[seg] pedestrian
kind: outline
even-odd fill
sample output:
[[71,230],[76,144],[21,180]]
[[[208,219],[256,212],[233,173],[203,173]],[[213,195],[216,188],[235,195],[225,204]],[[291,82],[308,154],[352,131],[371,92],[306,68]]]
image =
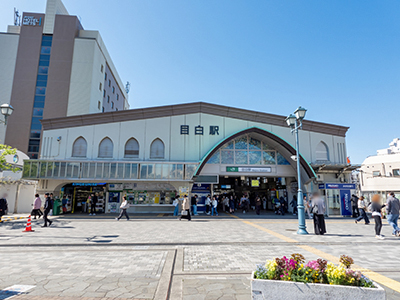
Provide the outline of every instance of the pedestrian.
[[120,206],[120,214],[116,219],[118,222],[122,217],[124,214],[126,218],[128,222],[129,221],[129,217],[127,211],[128,207],[129,209],[129,204],[126,196],[123,196],[123,201]]
[[351,198],[352,210],[352,217],[354,218],[358,218],[360,215],[358,208],[358,198],[357,196],[353,194]]
[[359,200],[358,198],[358,209],[360,213],[360,215],[355,221],[356,224],[363,219],[364,219],[366,225],[368,225],[370,222],[366,212],[367,209],[365,201],[363,196],[360,196]]
[[308,199],[307,201],[307,196],[303,196],[303,204],[305,211],[306,214],[307,212],[309,219],[312,219],[310,212],[310,205]]
[[211,204],[212,208],[211,206],[211,214],[213,217],[214,213],[217,217],[218,215],[218,211],[217,209],[218,205],[218,201],[217,201],[215,196],[214,196]]
[[235,210],[235,201],[234,196],[230,196],[229,203],[229,205],[230,213],[233,214]]
[[1,198],[0,199],[0,220],[2,216],[6,214],[8,210],[8,206],[6,198],[6,195]]
[[205,213],[208,215],[210,215],[211,209],[210,210],[211,206],[211,200],[210,195],[207,195],[207,197],[205,201],[205,205],[206,209]]
[[297,199],[296,195],[293,195],[293,199],[292,199],[291,203],[290,203],[293,208],[293,215],[296,215],[297,213]]
[[242,213],[246,213],[246,212],[248,209],[249,205],[249,201],[245,194],[244,194],[242,198],[241,199],[240,203],[242,208]]
[[314,192],[312,198],[312,210],[314,221],[314,230],[316,235],[323,235],[326,233],[326,229],[324,217],[325,212],[326,208],[324,199],[322,198],[318,192]]
[[228,196],[224,196],[223,199],[223,208],[224,212],[228,213],[229,211],[229,200]]
[[196,195],[194,195],[191,199],[191,203],[192,211],[193,215],[198,215],[197,210],[198,198],[197,200],[198,196]]
[[[44,218],[44,225],[41,227],[47,227],[52,225],[52,220],[51,222],[48,218],[49,213],[53,206],[52,200],[49,193],[46,193],[45,196],[44,213],[43,220]],[[49,224],[49,225],[46,224],[50,223]]]
[[274,208],[274,213],[276,214],[280,214],[280,204],[281,206],[279,199],[275,196],[272,200],[272,201]]
[[41,204],[42,202],[39,196],[39,194],[35,194],[35,199],[33,204],[33,208],[31,214],[31,215],[35,217],[32,219],[36,219],[36,217],[40,218],[42,214],[41,210]]
[[256,214],[259,215],[260,215],[260,214],[262,203],[261,199],[258,195],[256,198],[256,204],[255,202],[256,208]]
[[173,216],[178,216],[179,212],[179,202],[178,197],[176,197],[173,202],[174,207],[174,211]]
[[399,199],[396,198],[394,192],[390,192],[388,197],[387,200],[386,206],[387,218],[388,223],[393,227],[393,230],[392,235],[396,236],[400,236],[400,229],[398,226],[398,222],[400,207],[400,203]]
[[184,198],[183,202],[181,215],[179,219],[179,220],[183,219],[181,218],[188,219],[188,221],[191,221],[191,217],[190,206],[189,200],[187,195],[185,195]]
[[384,240],[385,238],[381,235],[382,221],[382,208],[386,205],[382,205],[380,201],[380,195],[376,194],[372,196],[372,202],[370,205],[370,210],[372,213],[372,217],[374,218],[375,224],[375,236],[377,239]]
[[284,197],[281,196],[279,200],[280,204],[280,209],[282,216],[285,214],[286,208],[286,202],[284,198]]
[[90,214],[88,215],[96,215],[96,207],[98,200],[98,198],[96,194],[94,193],[91,194],[91,198],[90,205],[91,203]]

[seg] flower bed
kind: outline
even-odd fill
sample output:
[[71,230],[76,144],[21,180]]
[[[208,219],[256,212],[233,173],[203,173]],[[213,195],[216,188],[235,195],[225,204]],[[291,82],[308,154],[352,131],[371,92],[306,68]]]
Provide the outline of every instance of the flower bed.
[[[302,254],[292,254],[290,258],[285,257],[268,260],[264,266],[259,265],[253,274],[252,287],[253,299],[289,299],[294,297],[297,299],[313,299],[313,296],[320,297],[319,299],[341,299],[339,296],[343,290],[343,299],[349,299],[353,297],[360,299],[385,299],[385,291],[380,287],[365,276],[359,271],[352,270],[353,259],[347,256],[342,255],[340,258],[340,265],[337,266],[322,259],[306,262]],[[271,292],[277,288],[277,294],[272,297]]]

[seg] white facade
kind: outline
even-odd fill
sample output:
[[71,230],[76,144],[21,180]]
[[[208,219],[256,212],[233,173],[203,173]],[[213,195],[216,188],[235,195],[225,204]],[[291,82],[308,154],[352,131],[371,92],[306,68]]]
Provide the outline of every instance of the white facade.
[[[19,38],[20,37],[16,34],[0,33],[0,71],[0,105],[6,103],[10,102],[16,61]],[[6,125],[0,124],[0,143],[4,143]],[[3,116],[0,117],[3,118]]]
[[379,193],[386,197],[387,193],[392,191],[395,192],[398,197],[400,196],[400,141],[397,137],[389,144],[389,148],[376,151],[378,155],[367,157],[361,165],[359,176],[361,191],[368,194]]

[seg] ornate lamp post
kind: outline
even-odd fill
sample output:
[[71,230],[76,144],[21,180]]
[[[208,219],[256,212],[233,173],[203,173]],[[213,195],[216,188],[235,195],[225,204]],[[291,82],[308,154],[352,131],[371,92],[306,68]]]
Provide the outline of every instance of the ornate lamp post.
[[1,112],[1,114],[4,115],[4,121],[2,120],[0,120],[0,123],[4,123],[6,126],[7,122],[7,119],[12,113],[14,109],[10,104],[3,104],[0,106]]
[[286,119],[287,124],[291,129],[291,133],[295,132],[296,148],[296,158],[297,166],[298,188],[298,193],[297,197],[298,205],[298,220],[299,224],[297,234],[308,234],[306,228],[305,219],[305,215],[303,199],[303,195],[301,187],[301,179],[300,164],[299,143],[299,139],[298,130],[302,128],[302,121],[304,118],[307,110],[299,106],[294,113],[289,115]]

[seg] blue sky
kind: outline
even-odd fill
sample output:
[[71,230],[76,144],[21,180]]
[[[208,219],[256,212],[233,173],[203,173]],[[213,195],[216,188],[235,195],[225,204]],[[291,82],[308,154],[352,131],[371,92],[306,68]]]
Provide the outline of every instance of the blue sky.
[[[392,139],[400,136],[400,18],[400,1],[364,1],[306,1],[195,0],[121,0],[117,1],[101,0],[63,0],[69,13],[80,16],[84,29],[99,30],[104,40],[123,81],[131,81],[130,103],[132,108],[200,101],[208,102],[284,115],[291,114],[300,104],[308,109],[307,119],[348,126],[347,147],[352,163],[361,163],[366,156],[375,154],[377,149],[386,148]],[[45,0],[3,0],[0,16],[0,31],[5,31],[8,24],[12,24],[14,5],[21,11],[45,12]]]

